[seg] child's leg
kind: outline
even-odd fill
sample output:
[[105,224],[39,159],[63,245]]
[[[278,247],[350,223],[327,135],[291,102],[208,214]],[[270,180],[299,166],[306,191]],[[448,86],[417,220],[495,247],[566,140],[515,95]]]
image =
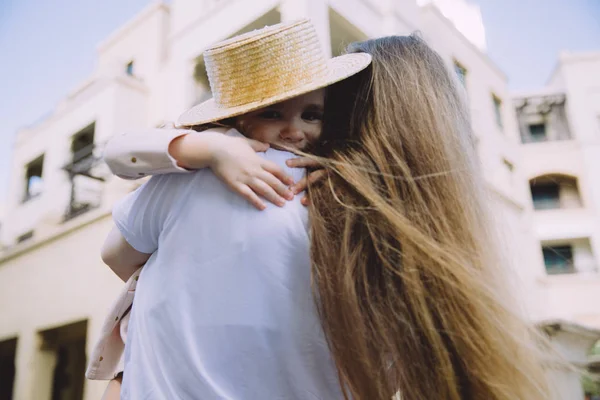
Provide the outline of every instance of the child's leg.
[[122,374],[119,374],[117,377],[110,381],[105,391],[101,400],[120,400],[120,395],[122,378]]

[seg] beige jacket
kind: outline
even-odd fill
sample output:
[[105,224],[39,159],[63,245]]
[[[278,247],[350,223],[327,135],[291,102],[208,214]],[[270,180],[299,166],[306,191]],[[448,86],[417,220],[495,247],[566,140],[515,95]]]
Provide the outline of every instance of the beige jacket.
[[113,174],[123,179],[138,179],[148,175],[154,175],[179,172],[189,172],[183,168],[177,166],[175,160],[168,154],[168,147],[172,140],[185,134],[199,134],[191,130],[168,128],[155,128],[128,132],[114,136],[107,144],[104,151],[104,160],[109,167]]
[[[136,179],[149,175],[179,172],[184,173],[189,171],[177,166],[175,161],[168,153],[168,146],[172,140],[184,134],[194,134],[194,131],[170,128],[166,129],[150,129],[128,132],[114,137],[107,143],[104,153],[104,160],[114,174],[124,179]],[[113,305],[103,324],[100,337],[92,350],[91,357],[86,372],[86,378],[94,380],[109,380],[114,378],[118,373],[123,371],[123,352],[126,339],[129,314],[133,301],[137,280],[141,271],[140,267],[128,281]]]

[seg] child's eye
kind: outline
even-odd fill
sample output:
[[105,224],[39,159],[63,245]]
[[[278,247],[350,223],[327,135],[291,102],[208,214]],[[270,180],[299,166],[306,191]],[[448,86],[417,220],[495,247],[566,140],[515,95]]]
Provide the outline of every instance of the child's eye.
[[302,113],[302,119],[309,121],[321,121],[323,118],[323,116],[321,112],[313,111],[307,111]]
[[274,119],[278,119],[281,117],[281,113],[279,111],[273,110],[265,110],[259,114],[259,117],[263,119],[270,119],[268,120]]

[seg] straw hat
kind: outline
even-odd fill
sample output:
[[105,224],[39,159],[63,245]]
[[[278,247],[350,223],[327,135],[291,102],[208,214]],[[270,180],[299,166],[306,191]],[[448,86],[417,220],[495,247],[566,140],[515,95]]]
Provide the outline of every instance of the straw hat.
[[351,76],[367,67],[371,61],[370,55],[365,53],[348,54],[330,59],[325,58],[314,27],[308,18],[297,22],[278,24],[244,34],[216,44],[204,52],[204,58],[213,98],[197,105],[182,114],[177,121],[177,126],[190,126],[208,123],[243,114],[322,88]]

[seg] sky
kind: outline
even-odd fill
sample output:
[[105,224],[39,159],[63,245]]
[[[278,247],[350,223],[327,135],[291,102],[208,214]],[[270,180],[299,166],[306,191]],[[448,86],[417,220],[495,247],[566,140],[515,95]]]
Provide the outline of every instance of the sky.
[[482,15],[487,37],[487,50],[490,57],[508,77],[510,89],[517,91],[528,90],[539,88],[547,82],[556,63],[559,51],[600,51],[600,0],[471,0],[470,2],[479,5]]
[[[3,94],[0,98],[0,204],[4,203],[8,185],[8,171],[11,161],[11,150],[18,127],[30,125],[49,113],[60,100],[93,72],[96,54],[96,45],[149,4],[148,0],[0,0],[0,89]],[[556,62],[560,50],[578,51],[600,50],[600,0],[468,0],[480,6],[486,31],[488,55],[507,74],[511,90],[524,90],[538,88],[545,84]]]

